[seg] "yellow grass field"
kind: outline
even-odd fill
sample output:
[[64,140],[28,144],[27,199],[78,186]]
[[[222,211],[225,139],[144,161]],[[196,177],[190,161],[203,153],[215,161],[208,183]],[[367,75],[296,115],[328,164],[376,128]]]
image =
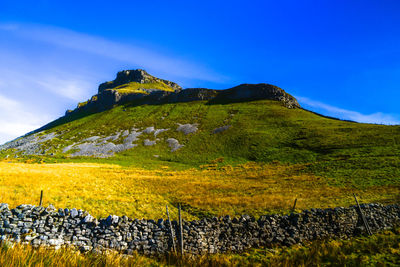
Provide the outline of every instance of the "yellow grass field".
[[197,170],[171,171],[166,168],[159,170],[148,170],[105,164],[71,163],[53,164],[36,164],[0,162],[0,202],[7,203],[12,207],[22,204],[38,204],[41,190],[44,190],[44,205],[52,204],[57,208],[75,208],[87,210],[94,216],[104,217],[110,214],[125,215],[134,218],[147,218],[152,219],[165,218],[165,205],[169,204],[173,219],[177,217],[177,203],[182,203],[184,219],[195,219],[204,215],[234,215],[248,214],[256,216],[273,212],[288,212],[292,206],[295,198],[298,198],[296,209],[322,208],[353,205],[352,192],[358,193],[362,202],[375,202],[388,203],[395,202],[400,194],[400,187],[370,187],[362,191],[355,191],[349,188],[329,186],[324,178],[301,174],[295,164],[290,166],[277,164],[262,165],[248,164],[236,167],[227,167],[217,170]]

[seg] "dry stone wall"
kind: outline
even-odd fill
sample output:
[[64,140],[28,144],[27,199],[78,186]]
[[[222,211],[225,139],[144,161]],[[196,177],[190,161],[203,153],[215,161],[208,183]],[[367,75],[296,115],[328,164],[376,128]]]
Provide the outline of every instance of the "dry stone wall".
[[[85,211],[73,209],[55,209],[51,205],[47,208],[29,205],[22,205],[10,210],[7,204],[0,204],[0,239],[39,246],[43,245],[58,248],[62,246],[75,246],[84,251],[101,251],[107,249],[114,249],[129,254],[135,250],[147,255],[161,254],[169,252],[172,248],[172,241],[169,229],[169,222],[162,219],[157,221],[132,219],[125,216],[120,217],[112,215],[104,219],[96,219]],[[271,244],[290,245],[304,241],[331,237],[346,238],[365,233],[363,224],[358,209],[354,206],[349,208],[319,209],[313,209],[287,215],[272,215],[262,216],[257,220],[247,214],[235,219],[228,216],[216,218],[206,218],[194,221],[185,221],[183,226],[184,248],[186,253],[194,254],[215,253],[231,251],[239,252],[252,247],[267,246]],[[393,227],[400,224],[400,205],[395,205],[366,204],[361,206],[372,232]],[[176,221],[172,221],[173,230],[177,233],[178,226]]]

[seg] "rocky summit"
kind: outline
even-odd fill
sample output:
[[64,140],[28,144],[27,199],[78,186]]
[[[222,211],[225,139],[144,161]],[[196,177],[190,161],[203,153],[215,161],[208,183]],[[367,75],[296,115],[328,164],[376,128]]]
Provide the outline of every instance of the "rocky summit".
[[183,90],[181,86],[173,82],[155,77],[149,74],[145,70],[139,69],[134,70],[126,70],[118,72],[115,80],[110,81],[100,84],[98,90],[98,94],[94,95],[91,99],[85,102],[79,103],[76,109],[67,111],[66,116],[84,112],[100,112],[111,108],[117,105],[135,101],[139,104],[159,104],[198,101],[208,100],[211,103],[222,103],[246,101],[259,100],[265,99],[279,101],[287,108],[299,108],[300,106],[295,98],[277,86],[263,83],[257,84],[244,84],[231,88],[223,90],[217,90],[202,88],[190,88]]
[[149,74],[143,69],[137,69],[135,70],[126,70],[118,72],[115,80],[106,82],[99,85],[98,92],[99,94],[107,90],[115,88],[119,86],[133,82],[144,84],[161,83],[166,85],[177,91],[183,90],[179,85],[175,83],[170,81],[157,78]]

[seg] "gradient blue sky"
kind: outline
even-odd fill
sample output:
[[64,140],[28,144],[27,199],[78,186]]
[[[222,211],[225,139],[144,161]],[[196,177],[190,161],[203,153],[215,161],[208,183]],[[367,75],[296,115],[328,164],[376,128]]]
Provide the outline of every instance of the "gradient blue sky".
[[84,101],[97,92],[98,83],[114,79],[116,72],[123,69],[143,68],[154,75],[177,82],[184,87],[205,87],[219,89],[226,88],[242,83],[271,83],[281,87],[298,98],[304,107],[327,115],[364,122],[392,124],[400,124],[400,111],[398,105],[400,93],[400,1],[379,0],[373,1],[152,1],[47,1],[43,0],[29,1],[0,0],[0,143],[10,140],[63,115],[66,109],[74,108],[78,101]]

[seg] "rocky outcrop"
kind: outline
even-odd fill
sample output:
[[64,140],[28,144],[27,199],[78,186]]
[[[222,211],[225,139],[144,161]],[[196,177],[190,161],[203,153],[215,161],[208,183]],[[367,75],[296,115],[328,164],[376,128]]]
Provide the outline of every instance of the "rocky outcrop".
[[180,91],[182,88],[177,84],[173,82],[166,80],[157,78],[149,74],[145,70],[139,69],[134,70],[126,70],[118,72],[115,80],[103,83],[99,85],[98,92],[100,95],[105,90],[114,88],[118,86],[132,82],[135,82],[143,84],[148,83],[162,83],[170,87],[176,91]]
[[[281,102],[286,108],[300,108],[300,106],[295,98],[277,86],[263,83],[259,84],[243,84],[229,89],[221,90],[217,90],[202,88],[190,88],[183,90],[178,84],[165,80],[157,78],[140,69],[135,70],[127,70],[118,72],[116,80],[100,84],[98,91],[99,93],[83,104],[81,104],[74,110],[67,110],[66,115],[78,114],[85,112],[93,113],[109,109],[119,104],[133,102],[137,104],[156,104],[173,103],[197,101],[207,101],[211,104],[239,102],[258,100],[272,100]],[[115,88],[132,82],[143,84],[152,84],[161,83],[172,89],[170,91],[154,88],[143,88],[141,92],[121,93]]]
[[[30,205],[21,205],[14,209],[9,209],[7,204],[0,204],[0,240],[8,240],[36,246],[50,246],[56,248],[73,245],[84,251],[101,251],[107,249],[114,249],[131,255],[134,250],[144,254],[163,254],[172,250],[172,243],[169,221],[159,220],[132,219],[125,216],[120,217],[111,215],[104,219],[96,219],[87,212],[74,209],[56,209],[50,205],[47,209]],[[347,238],[366,233],[357,206],[347,208],[321,209],[313,209],[287,215],[273,215],[261,216],[258,220],[246,214],[238,218],[225,217],[205,218],[201,220],[183,222],[184,252],[190,254],[218,253],[229,252],[240,252],[248,248],[268,246],[272,244],[291,245],[317,239],[336,237],[337,238]],[[385,206],[377,204],[367,204],[361,206],[369,226],[373,232],[394,227],[400,223],[400,206],[396,205]],[[173,234],[174,238],[178,232],[178,225],[176,221],[172,221]]]
[[217,90],[208,89],[204,88],[190,88],[183,90],[175,94],[171,94],[166,97],[165,102],[174,103],[184,102],[199,101],[205,101],[213,99],[217,96],[219,91]]
[[6,143],[0,146],[0,151],[5,150],[11,149],[15,149],[15,152],[19,152],[23,155],[32,155],[45,154],[47,150],[42,147],[42,144],[58,136],[54,133],[45,134],[41,133],[37,133],[35,134],[29,135],[21,137]]
[[273,100],[282,102],[285,107],[290,108],[301,108],[297,101],[294,97],[287,93],[282,89],[276,86],[263,83],[259,84],[243,84],[226,90],[222,90],[218,93],[216,97],[211,100],[211,103],[223,103],[240,102],[258,100],[266,99],[267,100]]
[[[157,128],[153,126],[144,128],[134,128],[122,129],[105,135],[99,134],[89,136],[85,138],[81,137],[77,139],[75,135],[73,136],[65,137],[65,132],[61,132],[57,134],[54,132],[49,133],[41,132],[24,136],[0,146],[0,152],[10,149],[8,157],[11,155],[15,157],[22,155],[49,155],[53,156],[54,154],[61,153],[70,157],[89,157],[104,158],[111,157],[118,153],[131,149],[137,146],[141,143],[145,146],[151,146],[165,141],[169,145],[172,153],[185,146],[176,139],[170,138],[163,133],[169,131],[169,128]],[[176,123],[176,132],[181,132],[186,135],[197,133],[199,125],[198,123],[188,124],[182,124]],[[55,144],[50,142],[55,138],[63,139],[63,144]]]

